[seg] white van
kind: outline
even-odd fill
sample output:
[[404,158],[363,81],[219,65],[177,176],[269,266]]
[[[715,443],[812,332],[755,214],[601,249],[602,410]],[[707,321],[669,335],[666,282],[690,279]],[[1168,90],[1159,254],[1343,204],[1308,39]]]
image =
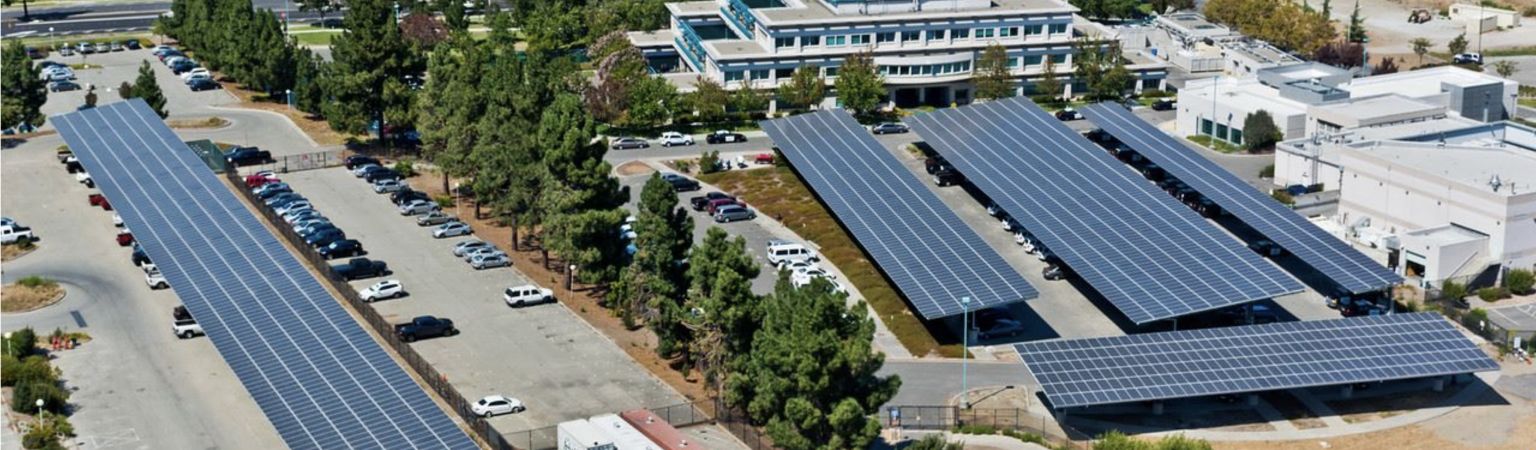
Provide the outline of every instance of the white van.
[[779,240],[774,240],[768,242],[767,251],[767,260],[776,267],[787,263],[804,261],[809,262],[819,261],[819,256],[812,250],[799,243]]

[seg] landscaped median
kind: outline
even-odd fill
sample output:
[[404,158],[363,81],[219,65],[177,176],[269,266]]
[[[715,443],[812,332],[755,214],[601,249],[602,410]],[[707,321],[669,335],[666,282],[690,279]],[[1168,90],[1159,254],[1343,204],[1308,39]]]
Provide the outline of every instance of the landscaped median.
[[794,173],[788,167],[777,167],[772,169],[719,172],[700,176],[700,180],[737,195],[756,208],[760,214],[775,217],[798,235],[818,245],[821,255],[841,270],[874,309],[883,323],[912,355],[957,357],[961,356],[961,345],[940,345],[920,319],[914,315],[895,289],[856,245],[853,240]]
[[15,283],[5,285],[0,291],[0,309],[7,313],[24,312],[36,310],[56,303],[64,297],[65,291],[58,283],[50,279],[38,276],[29,276],[19,280]]

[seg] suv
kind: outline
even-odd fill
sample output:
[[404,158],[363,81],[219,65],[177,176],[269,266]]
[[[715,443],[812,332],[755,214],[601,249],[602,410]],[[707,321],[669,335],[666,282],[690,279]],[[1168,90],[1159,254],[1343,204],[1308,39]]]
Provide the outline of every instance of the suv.
[[403,284],[398,280],[391,279],[373,284],[359,293],[359,297],[365,302],[371,302],[383,299],[398,298],[407,294],[403,289]]
[[718,130],[706,136],[706,142],[709,144],[733,143],[746,142],[747,138],[741,133],[730,132],[725,130]]
[[1165,99],[1163,100],[1158,100],[1153,102],[1150,106],[1154,111],[1169,111],[1173,110],[1176,105],[1174,101]]
[[164,289],[169,287],[168,282],[156,265],[152,264],[147,264],[141,267],[146,274],[145,278],[147,285],[153,290]]
[[1483,58],[1480,53],[1461,53],[1453,57],[1452,62],[1455,64],[1483,64]]
[[507,288],[504,292],[503,297],[508,306],[519,307],[540,303],[550,302],[554,301],[552,290],[532,285],[522,285]]
[[361,166],[368,164],[378,165],[382,165],[378,159],[369,156],[361,155],[352,155],[345,158],[344,165],[349,171],[354,170]]
[[775,266],[781,266],[787,263],[800,261],[809,262],[819,261],[819,256],[812,250],[801,244],[788,241],[776,240],[772,240],[768,242],[767,251],[767,259],[769,263]]
[[611,149],[618,150],[649,148],[649,143],[642,139],[630,137],[621,137],[614,139],[611,143]]
[[408,187],[389,195],[391,202],[396,205],[402,205],[414,200],[431,200],[430,196],[424,192],[412,190]]
[[407,323],[395,325],[395,330],[398,337],[405,342],[411,342],[423,338],[458,335],[458,331],[451,320],[438,318],[431,316],[420,316]]
[[675,173],[666,173],[661,176],[662,179],[670,183],[677,192],[693,191],[701,189],[700,182]]
[[325,246],[319,248],[318,253],[323,257],[327,259],[345,257],[352,257],[366,254],[361,243],[354,239],[344,239],[332,242]]
[[688,200],[690,204],[695,211],[704,211],[713,200],[735,200],[735,197],[729,195],[718,191],[714,191],[705,195],[692,197]]
[[663,147],[678,146],[683,146],[694,145],[694,141],[692,137],[678,132],[663,132],[659,139]]
[[386,275],[390,273],[385,262],[379,261],[374,261],[367,258],[354,258],[349,260],[346,264],[334,266],[332,268],[338,276],[348,281]]
[[884,122],[871,127],[871,132],[876,135],[883,134],[893,134],[906,133],[910,131],[908,127],[904,124],[895,122]]
[[270,152],[261,150],[254,147],[238,147],[225,154],[225,158],[228,163],[235,166],[239,166],[264,163],[272,160]]

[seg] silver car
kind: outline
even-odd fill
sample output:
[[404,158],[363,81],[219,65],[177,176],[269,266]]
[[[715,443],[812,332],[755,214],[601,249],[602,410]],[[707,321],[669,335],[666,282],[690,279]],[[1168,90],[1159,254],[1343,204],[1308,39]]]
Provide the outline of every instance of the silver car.
[[471,234],[472,230],[470,226],[461,222],[453,221],[441,225],[434,229],[432,234],[434,238],[442,238],[460,236]]
[[373,183],[373,191],[376,193],[391,193],[399,191],[408,187],[408,184],[403,181],[392,179],[382,179]]
[[479,270],[498,267],[510,266],[512,263],[508,256],[499,252],[494,253],[489,253],[477,254],[471,259],[470,264],[474,269]]
[[474,250],[484,248],[490,248],[495,249],[494,245],[488,242],[476,239],[459,242],[454,246],[453,253],[456,256],[463,256]]
[[417,199],[401,206],[397,209],[401,215],[417,215],[440,210],[440,208],[435,202]]
[[444,224],[450,222],[457,221],[457,219],[451,215],[445,213],[441,211],[434,211],[418,217],[416,221],[419,226],[434,226]]
[[461,255],[466,262],[472,261],[475,257],[484,255],[499,254],[504,255],[506,254],[493,246],[486,246],[482,247],[478,247],[469,249]]

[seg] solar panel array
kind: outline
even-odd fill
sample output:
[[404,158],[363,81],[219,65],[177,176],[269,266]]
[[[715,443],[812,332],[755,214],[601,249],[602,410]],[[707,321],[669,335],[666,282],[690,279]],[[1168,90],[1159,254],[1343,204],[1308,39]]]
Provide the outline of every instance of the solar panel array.
[[1154,333],[1114,337],[1031,342],[1014,346],[1052,405],[1059,408],[1404,379],[1497,370],[1499,365],[1437,313],[1407,313],[1340,319]]
[[158,267],[290,449],[378,448],[403,449],[441,448],[470,449],[478,448],[272,234],[142,100],[136,99],[57,116],[51,121]]
[[961,299],[969,296],[973,310],[1036,298],[1038,292],[901,164],[847,113],[837,109],[762,122],[762,127],[822,200],[925,319],[934,319],[961,314],[966,308]]
[[973,183],[1134,323],[1141,324],[1300,291],[1302,285],[1178,202],[1158,190],[1026,99],[1011,98],[913,116],[916,130]]
[[1118,105],[1098,104],[1083,108],[1082,113],[1105,131],[1184,182],[1221,207],[1320,272],[1348,292],[1357,293],[1381,290],[1403,281],[1400,276],[1307,221],[1300,215],[1282,206],[1238,178]]

